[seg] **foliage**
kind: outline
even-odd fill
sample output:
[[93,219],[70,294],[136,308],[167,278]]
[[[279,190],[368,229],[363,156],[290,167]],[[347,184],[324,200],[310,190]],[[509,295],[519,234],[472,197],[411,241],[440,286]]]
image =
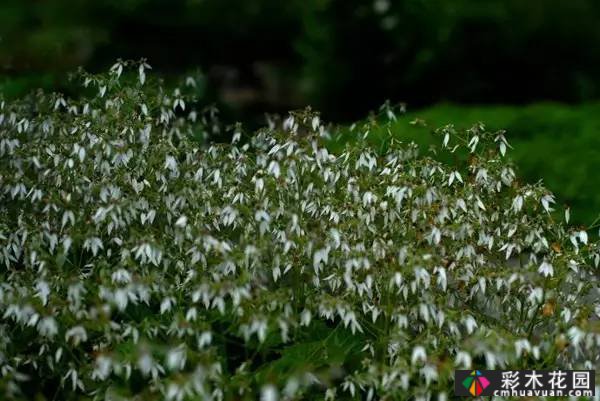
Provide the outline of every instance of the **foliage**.
[[324,146],[330,134],[317,114],[308,110],[292,113],[281,126],[265,127],[247,138],[236,125],[231,144],[204,144],[197,135],[215,124],[191,108],[184,87],[172,93],[147,76],[142,63],[135,80],[117,62],[108,76],[82,74],[87,87],[78,99],[40,92],[29,98],[1,103],[0,118],[0,333],[0,389],[3,399],[215,400],[338,399],[447,399],[454,367],[597,368],[599,343],[597,271],[600,251],[584,231],[562,224],[552,212],[553,195],[542,186],[519,183],[505,155],[509,148],[502,132],[488,132],[480,124],[461,132],[448,127],[439,130],[442,152],[461,156],[447,163],[418,153],[416,145],[401,145],[391,134],[388,149],[372,149],[364,140],[369,128],[356,127],[357,141],[332,154]]
[[574,223],[590,226],[600,215],[600,194],[597,190],[600,186],[600,176],[596,173],[600,162],[600,103],[591,103],[575,106],[552,103],[539,103],[526,106],[465,106],[442,104],[416,111],[409,111],[396,121],[388,122],[385,117],[375,121],[371,128],[375,142],[381,142],[386,138],[388,129],[392,130],[399,140],[414,141],[425,149],[438,141],[432,133],[438,127],[451,123],[458,129],[466,129],[479,122],[484,122],[487,129],[494,130],[505,129],[507,137],[514,146],[510,156],[514,160],[523,179],[529,182],[535,182],[542,179],[547,186],[555,190],[558,201],[569,206],[573,210],[572,217]]

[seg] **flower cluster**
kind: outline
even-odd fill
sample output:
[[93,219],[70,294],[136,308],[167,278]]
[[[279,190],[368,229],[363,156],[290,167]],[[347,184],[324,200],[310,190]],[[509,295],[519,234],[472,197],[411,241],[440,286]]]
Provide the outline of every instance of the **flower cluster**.
[[[461,133],[450,126],[439,129],[443,151],[455,157],[451,163],[420,155],[416,146],[390,141],[386,150],[373,149],[361,138],[334,155],[327,149],[328,130],[311,111],[290,114],[281,127],[270,126],[246,137],[236,130],[230,144],[204,144],[197,138],[211,129],[212,120],[192,108],[183,88],[169,91],[145,73],[146,63],[137,64],[138,77],[126,81],[126,63],[118,63],[107,76],[84,75],[86,94],[74,99],[40,93],[30,98],[0,104],[0,389],[3,399],[211,400],[382,399],[446,399],[451,393],[453,368],[597,368],[600,342],[598,280],[599,249],[584,230],[558,223],[552,194],[540,185],[521,184],[504,156],[509,146],[502,132],[488,132],[481,124]],[[362,137],[369,129],[353,128]]]

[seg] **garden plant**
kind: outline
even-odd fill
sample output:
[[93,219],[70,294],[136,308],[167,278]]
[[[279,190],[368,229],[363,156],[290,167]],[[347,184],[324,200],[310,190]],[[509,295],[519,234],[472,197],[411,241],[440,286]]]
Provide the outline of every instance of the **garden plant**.
[[[5,400],[377,400],[444,400],[453,398],[453,369],[472,368],[553,369],[598,368],[600,337],[598,283],[599,248],[584,228],[569,226],[569,209],[557,210],[552,193],[541,184],[520,181],[510,162],[510,147],[502,131],[488,131],[481,123],[462,131],[447,125],[437,130],[440,145],[431,152],[398,141],[390,124],[384,148],[370,145],[371,123],[358,124],[345,134],[354,137],[335,152],[329,145],[340,134],[309,109],[290,113],[281,124],[274,123],[249,134],[240,126],[218,124],[211,110],[200,110],[187,94],[196,82],[186,78],[179,89],[168,89],[148,73],[147,63],[117,62],[106,75],[77,74],[82,86],[79,97],[40,92],[0,104],[0,396]],[[230,143],[211,143],[215,131],[227,129],[233,134]]]

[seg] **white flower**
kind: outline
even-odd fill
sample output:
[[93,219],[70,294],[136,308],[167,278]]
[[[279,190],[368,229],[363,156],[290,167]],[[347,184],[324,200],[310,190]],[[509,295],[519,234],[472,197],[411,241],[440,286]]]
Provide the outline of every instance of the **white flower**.
[[321,264],[322,263],[326,264],[328,263],[330,248],[326,247],[315,252],[313,256],[313,265],[315,273],[318,273],[321,269],[322,271]]
[[139,80],[141,85],[143,85],[145,82],[146,78],[145,69],[151,69],[151,67],[147,64],[143,62],[139,64],[138,70]]
[[65,335],[66,342],[67,341],[72,340],[74,345],[77,346],[80,342],[84,342],[87,341],[87,333],[84,327],[80,326],[75,326],[67,331]]
[[279,163],[278,163],[275,161],[271,161],[268,168],[268,173],[272,175],[276,178],[279,178],[280,174],[280,168]]
[[166,395],[165,395],[167,400],[170,401],[174,400],[175,401],[181,401],[184,399],[185,395],[185,388],[180,385],[180,384],[174,382],[170,382],[167,388]]
[[112,364],[112,360],[108,357],[103,355],[99,355],[95,360],[94,369],[92,373],[92,379],[97,380],[106,380],[109,376],[111,372]]
[[554,270],[552,265],[546,261],[543,261],[541,265],[539,266],[538,271],[541,274],[545,277],[550,277],[554,275]]
[[429,386],[433,381],[437,381],[437,380],[439,376],[437,370],[435,366],[430,364],[426,364],[420,371],[421,375],[425,380],[426,386]]
[[476,321],[472,316],[468,315],[462,319],[464,325],[465,325],[468,334],[472,334],[474,331],[478,326],[477,322]]
[[181,98],[176,98],[174,102],[173,107],[174,111],[178,106],[183,111],[185,111],[185,103],[183,99]]
[[312,129],[313,131],[317,131],[320,125],[320,120],[318,116],[316,116],[312,118]]
[[196,87],[196,80],[191,76],[187,76],[185,82],[186,86]]
[[198,341],[198,346],[199,348],[203,348],[211,344],[212,342],[212,333],[209,331],[205,331],[200,334]]
[[186,361],[186,353],[184,348],[180,346],[181,347],[174,348],[168,351],[166,358],[166,366],[171,370],[180,370],[184,369]]
[[479,208],[480,209],[484,211],[486,210],[486,209],[483,203],[479,197],[477,195],[476,200],[476,204]]
[[91,238],[87,238],[84,242],[84,249],[89,250],[91,250],[93,255],[96,257],[100,249],[101,250],[105,248],[101,239],[97,237],[93,237]]
[[539,304],[542,302],[543,298],[543,294],[544,292],[542,288],[538,287],[536,287],[531,291],[529,295],[528,300],[532,305]]
[[577,347],[585,337],[585,332],[582,331],[582,330],[575,326],[572,326],[568,331],[568,336],[571,341],[573,346]]
[[261,401],[277,401],[279,397],[278,398],[278,393],[276,387],[272,385],[266,385],[261,389],[260,400]]
[[198,312],[196,307],[191,307],[186,313],[185,319],[189,322],[192,322],[196,320]]
[[184,227],[187,225],[187,218],[184,214],[177,219],[175,226],[183,228]]
[[455,171],[450,174],[448,182],[448,186],[452,185],[455,179],[460,182],[463,183],[462,177],[458,171]]
[[441,233],[440,229],[436,227],[432,227],[430,234],[428,236],[428,240],[430,244],[432,243],[436,245],[440,243],[441,237]]
[[122,268],[117,270],[111,275],[113,283],[126,284],[131,282],[131,275],[126,269]]
[[368,191],[364,193],[362,201],[364,206],[366,207],[376,200],[377,198],[372,192]]
[[152,370],[154,365],[154,361],[152,357],[149,353],[145,352],[143,353],[142,353],[137,362],[137,365],[139,369],[144,376],[146,376],[150,374]]
[[500,142],[499,147],[501,155],[504,156],[506,152],[506,144],[504,142]]
[[513,200],[512,206],[515,212],[520,212],[523,206],[524,199],[523,196],[519,195],[517,195]]
[[255,189],[256,193],[259,193],[263,191],[264,187],[264,180],[261,178],[259,178],[255,180]]
[[541,202],[544,209],[545,210],[548,212],[549,212],[553,210],[550,206],[550,204],[555,202],[554,198],[552,195],[548,194],[546,195],[545,195],[541,198]]
[[161,302],[160,309],[160,313],[162,314],[166,313],[170,311],[174,303],[174,301],[171,297],[167,297]]
[[437,284],[441,286],[444,292],[447,288],[447,278],[446,269],[445,269],[441,267],[436,267],[434,271],[435,272],[437,272],[438,276],[437,280]]
[[306,326],[310,325],[311,319],[312,316],[310,311],[306,309],[304,309],[301,314],[301,324],[302,326]]
[[420,346],[415,346],[412,351],[411,362],[414,365],[418,363],[423,363],[426,361],[427,357],[426,351],[424,347]]
[[297,392],[300,388],[300,383],[298,379],[294,377],[290,377],[286,382],[283,392],[285,396],[291,399],[295,396]]
[[110,71],[117,76],[117,79],[122,74],[123,70],[123,63],[119,61],[120,62],[118,62],[111,66]]
[[584,230],[582,230],[578,232],[578,236],[581,243],[586,244],[588,243],[588,235],[586,231]]
[[468,145],[470,149],[471,153],[475,152],[477,145],[479,142],[479,136],[475,135],[470,140]]
[[58,326],[56,320],[52,317],[44,317],[39,321],[38,326],[38,330],[40,334],[45,337],[54,337],[58,332]]
[[46,305],[48,302],[48,297],[50,293],[50,288],[47,282],[43,281],[38,281],[36,285],[36,289],[37,291],[36,296],[39,297],[42,302],[43,305]]
[[523,352],[523,351],[530,352],[531,352],[531,345],[527,339],[520,339],[515,342],[515,353],[517,358],[520,358]]
[[297,128],[297,123],[296,125],[294,117],[290,115],[289,117],[284,120],[283,125],[283,129],[287,131],[290,131],[295,132]]
[[114,300],[119,310],[123,310],[127,307],[128,301],[128,295],[126,290],[124,289],[119,289],[115,291],[114,296]]
[[470,369],[472,365],[472,359],[469,353],[464,351],[458,351],[456,355],[455,362],[455,366],[460,367],[467,369]]
[[164,165],[166,169],[173,171],[177,171],[177,162],[175,158],[174,157],[170,155],[166,155],[165,158],[165,163]]

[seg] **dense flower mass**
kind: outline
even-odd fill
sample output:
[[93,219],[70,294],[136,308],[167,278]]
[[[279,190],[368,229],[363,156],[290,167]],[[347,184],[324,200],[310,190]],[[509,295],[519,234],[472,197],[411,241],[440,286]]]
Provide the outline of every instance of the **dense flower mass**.
[[442,145],[439,159],[420,155],[416,146],[397,143],[392,135],[385,148],[373,148],[363,138],[369,127],[353,129],[362,137],[334,155],[327,149],[328,131],[311,111],[292,113],[282,126],[273,125],[246,136],[236,127],[231,144],[205,144],[198,138],[212,126],[210,118],[192,109],[183,89],[170,92],[145,75],[146,64],[138,64],[136,80],[121,74],[125,63],[118,63],[107,76],[83,75],[88,94],[76,99],[44,94],[0,104],[0,390],[2,399],[214,400],[385,399],[443,400],[452,396],[453,368],[597,368],[600,342],[598,277],[599,249],[584,230],[560,223],[552,194],[540,185],[519,182],[505,156],[508,145],[502,132],[490,133],[481,124],[461,133],[448,126],[438,131]]

